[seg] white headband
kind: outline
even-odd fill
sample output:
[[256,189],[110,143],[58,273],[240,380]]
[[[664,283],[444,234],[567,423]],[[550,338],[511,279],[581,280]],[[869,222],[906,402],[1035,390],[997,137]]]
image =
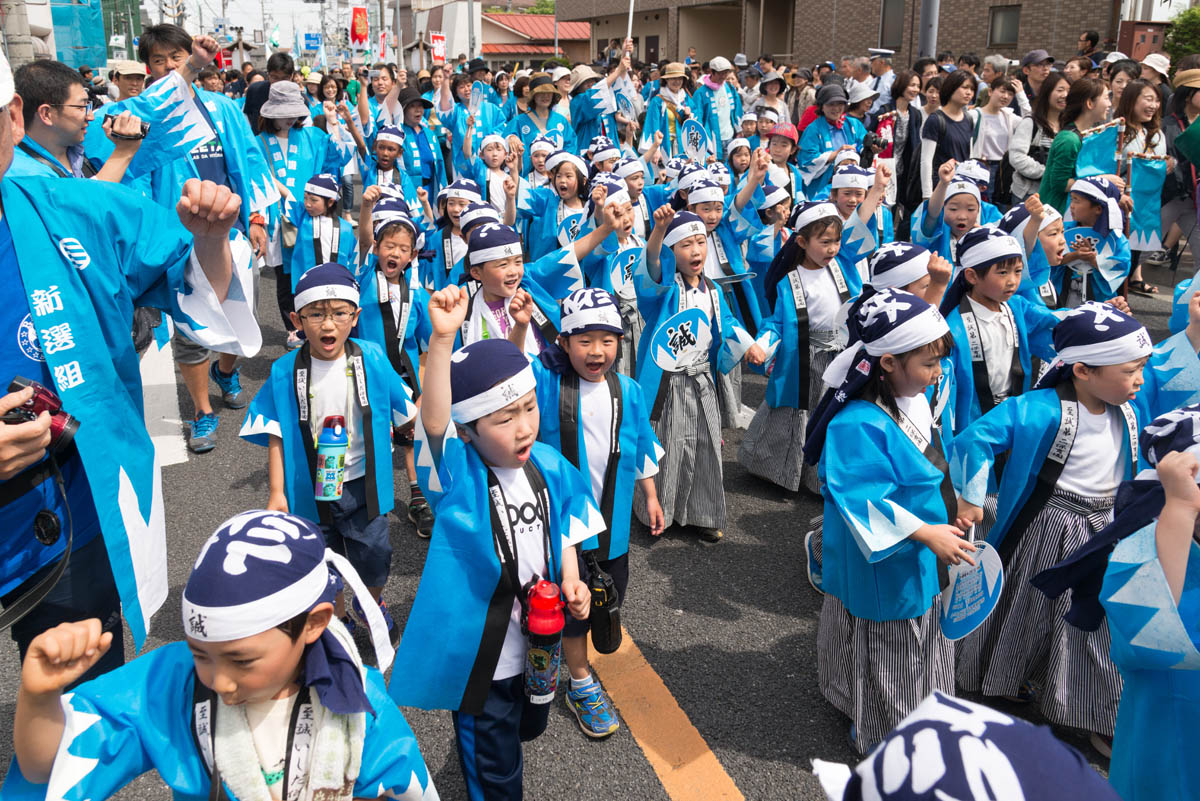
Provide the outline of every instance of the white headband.
[[326,198],[335,200],[339,199],[340,193],[336,190],[332,190],[319,184],[310,183],[305,183],[304,192]]
[[444,194],[445,199],[460,199],[467,200],[482,201],[481,195],[477,192],[468,188],[462,187],[456,188],[451,185],[442,190]]
[[931,306],[920,313],[897,326],[874,342],[852,344],[838,355],[823,374],[823,381],[830,386],[840,388],[851,368],[861,369],[861,365],[856,367],[853,363],[860,345],[872,356],[878,357],[888,353],[896,355],[910,352],[938,339],[950,331],[947,324],[937,308]]
[[482,138],[479,150],[480,154],[488,146],[491,144],[500,144],[507,153],[508,148],[506,140],[498,134],[490,134]]
[[470,266],[477,266],[490,261],[523,255],[521,244],[516,242],[470,251],[468,255]]
[[970,181],[955,179],[948,185],[943,199],[947,201],[953,196],[960,194],[968,194],[974,197],[977,202],[982,203],[980,193],[977,185]]
[[608,146],[592,154],[591,158],[593,163],[621,157],[621,152],[616,146]]
[[1023,248],[1016,238],[1010,235],[993,236],[980,243],[965,249],[960,248],[958,255],[961,267],[976,269],[1010,258],[1021,258],[1023,254]]
[[535,140],[530,147],[530,153],[549,152],[553,152],[558,149],[554,142],[542,140]]
[[765,210],[774,206],[788,199],[789,195],[786,189],[782,187],[773,187],[770,192],[765,194],[763,202],[758,205],[758,210]]
[[1062,219],[1062,215],[1053,206],[1045,205],[1043,208],[1043,218],[1038,228],[1039,232]]
[[326,284],[312,287],[294,295],[294,308],[298,311],[310,303],[323,300],[346,300],[358,307],[360,296],[358,290],[352,286],[337,284]]
[[536,379],[531,363],[514,375],[502,382],[481,393],[451,405],[451,419],[457,424],[471,423],[487,415],[504,408],[535,389]]
[[1067,347],[1060,351],[1056,363],[1069,364],[1081,363],[1092,366],[1106,366],[1130,362],[1149,355],[1154,350],[1148,334],[1144,327],[1116,339],[1089,345],[1080,345]]
[[713,186],[701,187],[689,192],[688,199],[689,206],[707,202],[724,202],[725,198],[724,192],[719,185]]
[[576,331],[586,327],[601,325],[623,331],[623,321],[617,307],[611,304],[580,309],[562,317],[560,328],[562,332]]
[[[234,606],[216,607],[201,606],[190,602],[185,593],[182,598],[182,618],[190,638],[206,642],[225,642],[240,639],[262,633],[312,608],[322,596],[329,582],[329,569],[323,560],[301,579],[268,596]],[[202,616],[204,628],[186,626],[188,619]],[[326,549],[327,560],[332,551]]]
[[927,251],[918,254],[892,269],[885,272],[882,276],[872,273],[869,283],[877,290],[887,288],[902,288],[921,279],[928,274],[928,267],[932,254]]
[[873,171],[865,173],[855,170],[849,170],[837,171],[831,179],[831,189],[851,188],[869,190],[873,182],[874,176]]
[[637,174],[641,174],[645,172],[645,167],[640,159],[632,159],[627,162],[618,165],[614,171],[617,176],[624,179]]
[[750,145],[747,139],[741,137],[737,137],[733,139],[726,145],[725,150],[726,154],[729,155],[733,153],[733,151],[740,147],[744,147],[750,150]]
[[391,142],[399,145],[403,145],[405,141],[404,136],[384,131],[377,134],[376,139],[378,141],[382,141]]
[[699,235],[707,235],[707,229],[703,222],[699,221],[689,221],[668,232],[664,238],[664,243],[667,247],[671,247],[683,240],[692,236]]
[[588,173],[588,168],[586,163],[579,157],[564,151],[559,151],[548,158],[545,166],[548,171],[553,171],[559,166],[564,163],[569,163],[576,167],[582,175],[586,177]]
[[626,203],[632,200],[627,188],[623,188],[611,193],[606,196],[605,203],[604,205]]
[[840,220],[840,215],[836,207],[832,203],[826,202],[821,202],[814,206],[801,212],[795,219],[795,223],[794,230],[798,232],[810,224],[826,217],[838,217]]

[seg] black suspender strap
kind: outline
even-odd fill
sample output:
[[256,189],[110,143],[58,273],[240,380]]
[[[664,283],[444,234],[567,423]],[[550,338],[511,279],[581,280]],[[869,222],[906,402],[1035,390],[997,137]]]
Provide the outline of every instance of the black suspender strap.
[[[793,296],[797,321],[797,361],[798,371],[797,408],[807,410],[809,401],[810,369],[811,365],[810,338],[807,303],[800,271],[803,267],[796,265],[787,275]],[[841,302],[845,303],[851,296],[839,265],[834,259],[828,266]]]
[[[752,315],[747,294],[747,285],[745,281],[738,281],[726,286],[725,290],[731,292],[731,298],[736,304],[741,313],[742,319],[748,332],[754,337],[758,336],[757,325]],[[712,231],[711,238],[720,269],[725,276],[734,276],[735,272],[727,255],[724,245],[721,240],[719,231]]]
[[[991,391],[986,355],[979,329],[979,324],[968,298],[964,296],[958,306],[968,342],[975,390],[981,409],[981,414],[985,414],[997,405],[997,399]],[[1013,336],[1014,342],[1009,373],[1009,397],[1022,394],[1025,375],[1020,358],[1020,338],[1011,309],[1007,304],[1002,304],[1001,313],[1005,315]]]
[[[620,459],[620,433],[623,416],[623,394],[619,378],[615,371],[610,371],[605,378],[611,405],[609,440],[610,444],[600,500],[601,513],[606,525],[605,531],[599,535],[598,551],[605,560],[611,546],[612,524],[616,477]],[[582,379],[573,371],[569,371],[560,378],[559,418],[560,424],[560,445],[563,456],[579,469],[590,487],[590,465],[580,459],[579,419],[582,412],[580,387]]]
[[[52,169],[58,177],[70,178],[76,177],[55,161],[46,157],[32,148],[26,143],[22,142],[17,145],[24,153],[40,163]],[[81,164],[82,178],[90,178],[96,175],[98,171],[92,163],[85,156]]]
[[382,320],[386,353],[393,368],[406,381],[413,392],[414,398],[419,397],[418,374],[404,346],[405,335],[412,304],[410,290],[405,274],[401,274],[398,286],[400,297],[400,319],[397,323],[390,300],[389,284],[382,271],[377,271],[376,276],[379,310]]

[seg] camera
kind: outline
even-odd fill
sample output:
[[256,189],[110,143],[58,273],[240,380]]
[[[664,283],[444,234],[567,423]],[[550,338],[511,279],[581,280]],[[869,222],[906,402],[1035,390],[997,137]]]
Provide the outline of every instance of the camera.
[[43,411],[49,413],[51,441],[48,450],[53,453],[69,446],[80,425],[79,420],[63,410],[62,402],[54,392],[37,382],[20,376],[15,376],[7,389],[10,393],[20,391],[31,386],[34,391],[31,399],[22,405],[10,410],[0,418],[6,424],[19,424],[35,420]]
[[864,168],[870,167],[876,154],[881,151],[886,147],[886,142],[874,132],[867,132],[862,140],[862,146],[860,158],[860,166]]
[[[140,134],[129,135],[115,132],[111,132],[110,136],[117,139],[128,140],[140,140],[145,138],[148,134],[152,124],[143,120],[139,120],[140,124]],[[116,118],[111,114],[107,119],[111,120]]]

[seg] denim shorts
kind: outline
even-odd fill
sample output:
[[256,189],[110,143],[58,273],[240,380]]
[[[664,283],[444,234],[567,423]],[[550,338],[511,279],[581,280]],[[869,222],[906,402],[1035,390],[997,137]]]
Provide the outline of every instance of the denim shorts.
[[384,513],[368,521],[367,490],[365,476],[344,482],[341,498],[328,504],[332,520],[332,525],[321,525],[327,547],[346,557],[367,587],[381,587],[385,585],[389,576],[392,556],[388,516]]

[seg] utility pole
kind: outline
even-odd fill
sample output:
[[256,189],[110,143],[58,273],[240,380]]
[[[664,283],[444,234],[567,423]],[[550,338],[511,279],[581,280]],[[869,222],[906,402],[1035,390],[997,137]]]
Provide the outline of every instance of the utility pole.
[[8,58],[13,70],[34,60],[34,48],[24,0],[3,0],[0,4],[0,11],[3,15],[3,28],[6,42]]
[[474,26],[475,8],[475,0],[467,0],[468,32],[468,59],[476,58],[476,47]]
[[919,57],[928,57],[932,58],[936,56],[938,27],[938,18],[940,11],[940,0],[921,0],[920,23],[920,29],[918,45],[918,51]]

